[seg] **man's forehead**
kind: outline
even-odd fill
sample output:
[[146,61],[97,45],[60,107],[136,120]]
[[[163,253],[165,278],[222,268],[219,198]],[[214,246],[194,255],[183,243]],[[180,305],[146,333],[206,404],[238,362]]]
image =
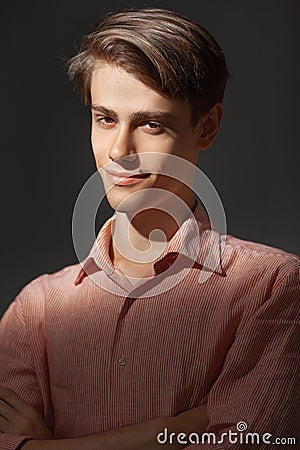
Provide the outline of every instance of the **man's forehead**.
[[[145,83],[127,71],[115,65],[107,64],[102,64],[95,67],[94,71],[92,73],[90,86],[92,99],[93,99],[92,103],[103,103],[102,98],[114,99],[120,95],[129,98],[127,99],[133,98],[140,101],[141,105],[145,105],[145,109],[150,109],[147,106],[148,103],[157,104],[156,108],[163,108],[168,109],[178,103],[185,103],[183,101],[172,98]],[[98,99],[99,95],[102,97]]]

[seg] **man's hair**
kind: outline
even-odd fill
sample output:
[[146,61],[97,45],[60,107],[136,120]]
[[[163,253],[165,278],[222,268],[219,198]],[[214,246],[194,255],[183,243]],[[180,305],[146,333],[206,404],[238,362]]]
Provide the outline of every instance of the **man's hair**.
[[90,92],[91,76],[98,60],[120,67],[140,81],[151,88],[170,98],[189,101],[191,106],[193,122],[195,123],[217,103],[222,102],[227,79],[230,76],[222,50],[216,41],[204,28],[178,13],[161,9],[141,9],[127,11],[110,15],[100,22],[91,33],[83,38],[81,47],[77,55],[69,61],[68,70],[70,78],[74,80],[82,96],[83,101],[88,105],[91,101]]

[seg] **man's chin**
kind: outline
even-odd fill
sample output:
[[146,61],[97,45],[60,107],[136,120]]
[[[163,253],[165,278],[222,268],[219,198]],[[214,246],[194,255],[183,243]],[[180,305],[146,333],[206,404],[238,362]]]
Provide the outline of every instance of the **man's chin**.
[[107,192],[107,199],[111,207],[117,212],[127,213],[133,215],[148,209],[157,209],[168,210],[168,205],[174,201],[178,196],[170,191],[165,187],[156,187],[155,183],[150,184],[146,185],[138,189],[134,189],[129,191],[125,188],[115,186]]
[[139,195],[139,198],[133,195],[129,196],[123,195],[116,195],[114,193],[110,195],[107,195],[107,199],[111,207],[115,212],[126,213],[132,215],[134,215],[141,211],[147,209],[147,203],[143,199],[141,195]]
[[117,212],[130,214],[131,216],[150,208],[156,207],[159,203],[158,199],[154,200],[158,195],[154,190],[150,189],[143,189],[130,194],[111,192],[107,194],[107,199],[111,207]]

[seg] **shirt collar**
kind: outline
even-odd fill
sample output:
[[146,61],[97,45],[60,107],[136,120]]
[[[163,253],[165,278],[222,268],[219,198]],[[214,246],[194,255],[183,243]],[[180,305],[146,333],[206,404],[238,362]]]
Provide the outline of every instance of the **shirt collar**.
[[[193,211],[194,219],[192,216],[186,219],[168,243],[159,260],[155,262],[153,266],[155,275],[162,273],[170,267],[179,255],[183,256],[188,259],[193,260],[193,268],[201,270],[213,272],[220,276],[226,276],[225,270],[223,269],[221,256],[222,254],[221,235],[216,231],[212,229],[209,219],[201,203],[197,200]],[[102,270],[110,277],[115,271],[110,256],[111,228],[116,216],[113,215],[102,227],[86,259],[80,263],[81,267],[75,281],[75,285],[80,284],[86,276]],[[197,227],[198,233],[195,234],[195,222]],[[195,249],[195,243],[198,248]],[[188,255],[193,255],[192,258]]]

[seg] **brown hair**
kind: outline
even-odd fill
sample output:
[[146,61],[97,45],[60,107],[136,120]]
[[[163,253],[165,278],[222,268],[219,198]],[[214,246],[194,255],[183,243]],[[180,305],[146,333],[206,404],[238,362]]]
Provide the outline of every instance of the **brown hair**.
[[192,111],[193,121],[197,122],[200,116],[209,111],[217,102],[222,102],[227,78],[230,76],[222,50],[216,41],[204,28],[178,13],[161,9],[140,9],[126,11],[108,16],[96,26],[93,32],[83,38],[79,53],[69,61],[68,73],[71,79],[75,81],[85,103],[90,104],[90,87],[91,77],[97,61],[101,60],[107,63],[117,65],[148,86],[168,97],[190,101]]

